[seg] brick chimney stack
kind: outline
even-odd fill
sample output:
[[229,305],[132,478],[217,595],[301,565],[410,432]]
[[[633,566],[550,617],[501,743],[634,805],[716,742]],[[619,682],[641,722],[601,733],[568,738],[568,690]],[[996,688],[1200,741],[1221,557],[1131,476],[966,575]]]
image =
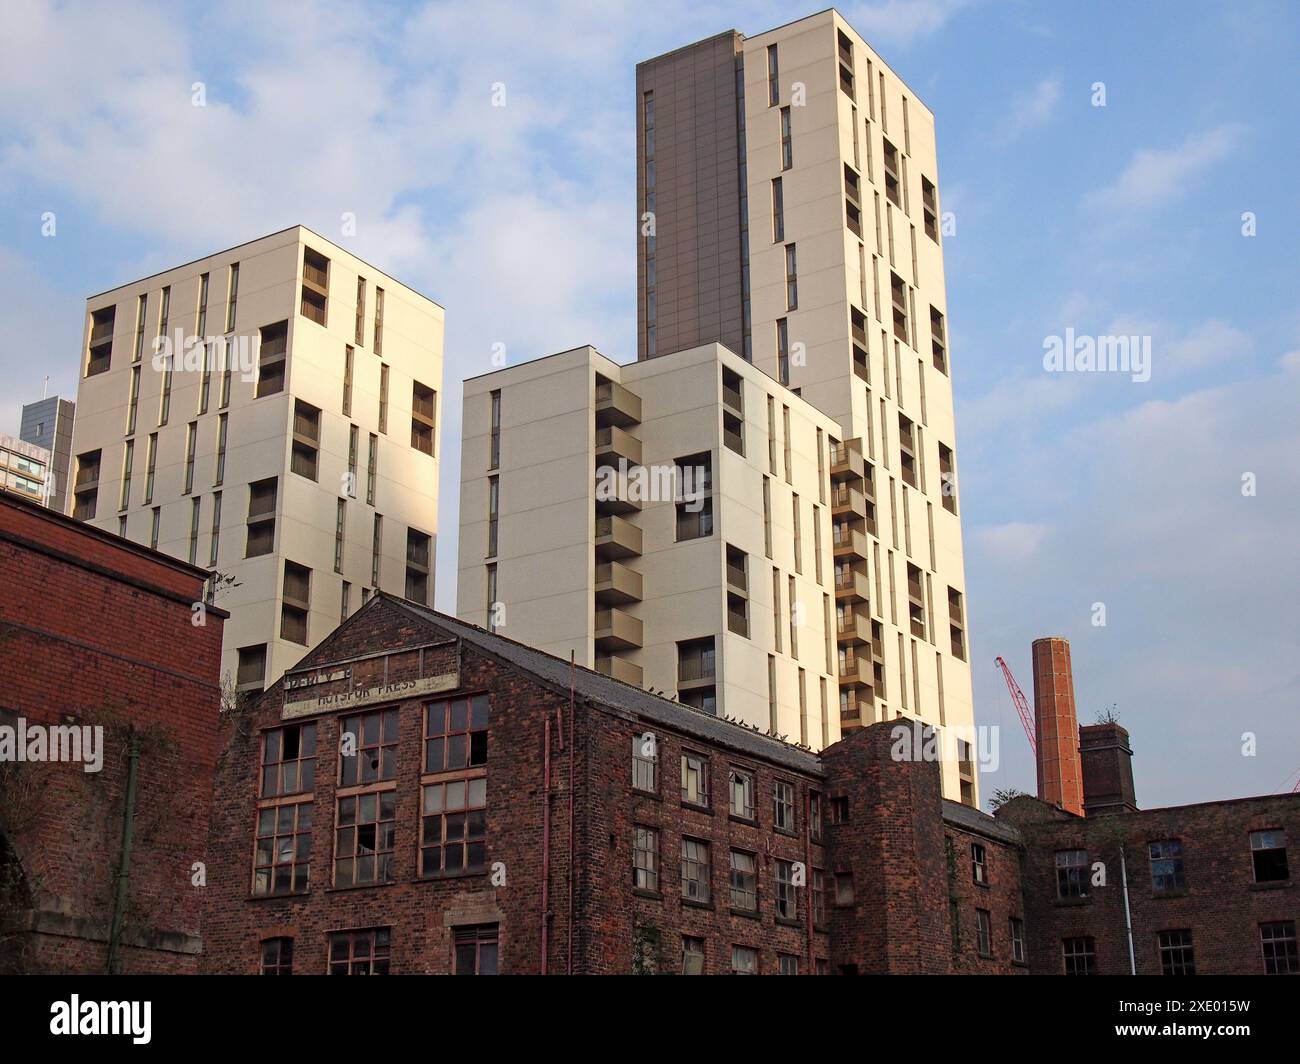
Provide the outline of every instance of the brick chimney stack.
[[1084,816],[1079,736],[1073,684],[1070,648],[1067,640],[1059,637],[1045,637],[1033,641],[1032,652],[1035,724],[1037,736],[1037,786],[1040,799],[1076,815]]
[[1085,813],[1090,817],[1107,813],[1132,812],[1137,810],[1132,766],[1132,752],[1127,731],[1116,722],[1084,726],[1079,729]]

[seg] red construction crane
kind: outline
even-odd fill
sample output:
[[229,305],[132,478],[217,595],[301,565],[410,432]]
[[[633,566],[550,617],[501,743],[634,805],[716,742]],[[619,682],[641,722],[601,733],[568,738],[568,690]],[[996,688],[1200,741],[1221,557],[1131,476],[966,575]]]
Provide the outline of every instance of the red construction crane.
[[1037,753],[1037,744],[1034,720],[1024,694],[1003,658],[999,655],[995,660],[995,664],[1001,671],[1024,728],[1029,743],[1036,759]]

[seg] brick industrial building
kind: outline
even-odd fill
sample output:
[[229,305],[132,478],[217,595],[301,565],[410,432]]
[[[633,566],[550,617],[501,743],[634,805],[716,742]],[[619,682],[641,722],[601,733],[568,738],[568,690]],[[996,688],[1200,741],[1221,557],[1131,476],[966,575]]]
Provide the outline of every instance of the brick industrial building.
[[[1180,941],[1178,958],[1203,972],[1295,971],[1296,888],[1284,847],[1300,828],[1300,798],[1282,796],[1138,813],[1122,807],[1084,819],[1025,795],[993,817],[941,797],[938,763],[898,754],[901,746],[933,733],[904,717],[856,731],[817,754],[385,594],[369,603],[275,685],[227,719],[210,844],[204,967],[213,973],[913,973],[1118,972],[1128,970],[1123,897],[1113,840],[1127,839],[1127,878],[1139,971],[1161,971]],[[1104,885],[1093,886],[1094,861],[1111,864]]]
[[200,949],[200,892],[220,704],[218,678],[224,611],[210,605],[197,614],[206,572],[13,495],[0,493],[0,972],[194,973]]

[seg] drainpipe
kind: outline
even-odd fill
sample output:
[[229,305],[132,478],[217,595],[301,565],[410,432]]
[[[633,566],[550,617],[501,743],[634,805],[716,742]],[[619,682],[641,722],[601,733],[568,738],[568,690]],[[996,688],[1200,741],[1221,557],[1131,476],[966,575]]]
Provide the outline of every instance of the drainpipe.
[[814,898],[811,841],[811,794],[805,786],[805,814],[804,818],[805,832],[805,880],[807,955],[807,974],[811,975],[815,974],[814,940],[813,912]]
[[131,852],[132,854],[137,789],[139,752],[139,737],[133,730],[130,736],[128,756],[128,769],[120,859],[108,947],[107,970],[109,974],[120,974],[122,963],[120,952],[123,927],[128,898]]
[[548,974],[549,928],[550,820],[551,734],[551,719],[548,711],[544,721],[544,760],[542,793],[543,797],[543,817],[541,909],[541,947],[540,974],[544,976]]
[[574,743],[576,668],[573,652],[571,650],[571,684],[570,688],[568,758],[569,777],[568,782],[568,840],[569,844],[568,863],[567,975],[573,975],[574,923],[575,837],[574,833],[575,819],[574,793],[576,748]]
[[1124,846],[1119,847],[1121,863],[1122,888],[1124,901],[1125,925],[1130,966],[1130,975],[1136,975],[1134,944],[1126,866]]

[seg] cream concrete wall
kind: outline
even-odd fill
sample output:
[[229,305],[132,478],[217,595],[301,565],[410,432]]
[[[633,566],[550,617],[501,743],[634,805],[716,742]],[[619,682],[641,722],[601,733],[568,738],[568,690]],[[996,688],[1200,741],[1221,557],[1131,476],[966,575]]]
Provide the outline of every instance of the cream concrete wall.
[[[947,587],[966,592],[959,518],[942,507],[938,443],[957,450],[950,379],[931,363],[930,306],[947,316],[941,246],[925,234],[922,219],[921,175],[939,185],[933,115],[841,16],[832,9],[745,40],[744,53],[753,351],[756,365],[776,375],[776,319],[787,317],[790,341],[805,345],[806,364],[790,366],[790,386],[838,421],[843,439],[862,438],[864,456],[874,465],[878,537],[870,537],[872,559],[870,616],[883,623],[887,697],[877,699],[877,720],[902,715],[917,716],[954,734],[974,727],[969,664],[950,653]],[[927,638],[914,640],[907,624],[907,561],[926,571]],[[903,485],[898,464],[898,414],[902,412],[918,426],[918,490]],[[911,343],[893,343],[889,275],[891,269],[911,287]],[[849,306],[866,312],[870,385],[853,373]],[[885,196],[883,137],[895,144],[903,160],[904,211]],[[795,83],[805,86],[805,105],[792,107],[793,169],[782,172],[779,107],[791,104]],[[860,173],[862,240],[849,230],[845,210],[844,163]],[[856,102],[838,87],[837,39],[839,29],[852,41]],[[798,309],[786,310],[784,244],[796,243],[798,263]],[[783,177],[785,240],[772,242],[771,178]],[[780,104],[768,106],[766,48],[778,45]],[[945,793],[955,798],[959,791],[955,764],[944,765]],[[877,244],[877,195],[881,236]]]
[[[439,442],[430,457],[410,448],[412,379],[436,391],[435,420],[441,422],[443,308],[303,227],[295,227],[89,298],[83,354],[92,311],[117,304],[111,369],[81,380],[72,455],[101,448],[103,463],[95,525],[115,531],[125,515],[127,537],[148,544],[154,505],[161,508],[159,550],[188,558],[192,496],[202,499],[196,564],[209,565],[214,491],[222,493],[217,570],[234,576],[239,585],[221,594],[216,603],[233,614],[226,626],[222,671],[235,674],[238,647],[267,643],[266,682],[272,682],[340,622],[342,581],[351,583],[350,609],[355,611],[369,585],[373,513],[384,514],[380,587],[395,594],[405,592],[406,528],[416,528],[436,539]],[[236,370],[231,375],[229,407],[220,406],[221,373],[212,374],[207,412],[198,414],[202,373],[178,368],[173,372],[169,423],[158,426],[164,376],[153,368],[151,342],[158,332],[162,287],[172,287],[167,331],[193,335],[197,328],[200,275],[210,274],[206,335],[250,338],[254,354],[259,327],[289,321],[285,387],[280,393],[254,399],[256,383]],[[129,508],[118,511],[138,294],[149,293]],[[312,570],[307,647],[279,638],[283,563],[287,558]],[[249,483],[278,477],[276,536],[272,554],[245,559]],[[321,410],[317,481],[289,472],[294,403],[299,398]],[[330,259],[325,327],[298,314],[304,245]],[[357,493],[347,504],[343,573],[334,572],[336,501],[344,485],[351,424],[359,428]],[[375,506],[365,504],[367,436],[380,435]],[[198,423],[193,496],[183,495],[187,425]],[[379,363],[390,366],[388,433],[378,434]],[[386,289],[382,357],[372,352],[376,286]],[[357,276],[367,278],[364,343],[354,344]],[[352,417],[342,415],[345,348],[354,346]],[[159,434],[153,503],[144,503],[149,434]],[[224,483],[215,484],[219,416],[229,415]],[[239,262],[235,329],[225,333],[230,264]]]
[[[769,729],[768,654],[777,656],[777,732],[817,748],[840,736],[833,700],[823,721],[819,680],[833,689],[835,672],[827,670],[823,599],[833,579],[824,469],[815,452],[818,429],[824,443],[838,431],[836,424],[731,352],[715,344],[622,367],[585,347],[466,381],[463,432],[458,615],[477,624],[487,621],[486,565],[488,477],[499,475],[498,599],[504,606],[503,634],[587,665],[594,664],[595,387],[597,375],[624,386],[641,399],[641,422],[625,430],[641,441],[644,467],[671,467],[678,459],[706,451],[712,456],[714,534],[677,542],[675,499],[651,499],[625,518],[642,530],[642,552],[624,563],[643,575],[643,599],[620,608],[643,623],[643,646],[617,655],[642,669],[644,685],[671,693],[677,690],[677,642],[713,636],[716,650],[716,691],[719,713]],[[749,570],[749,638],[730,632],[727,626],[726,545],[746,551]],[[723,445],[722,366],[741,375],[744,399],[744,457]],[[500,469],[489,471],[491,391],[502,391]],[[797,660],[790,653],[787,579],[796,575],[796,601],[804,605]],[[765,557],[762,488],[765,476],[772,482],[774,559]],[[803,573],[794,574],[792,492],[800,494]],[[772,565],[782,570],[781,652],[777,652],[771,585]],[[775,397],[778,471],[769,470],[767,395]],[[792,485],[784,480],[783,406],[791,409]],[[822,517],[820,585],[812,526],[814,505]],[[805,668],[807,721],[800,721],[798,667]]]

